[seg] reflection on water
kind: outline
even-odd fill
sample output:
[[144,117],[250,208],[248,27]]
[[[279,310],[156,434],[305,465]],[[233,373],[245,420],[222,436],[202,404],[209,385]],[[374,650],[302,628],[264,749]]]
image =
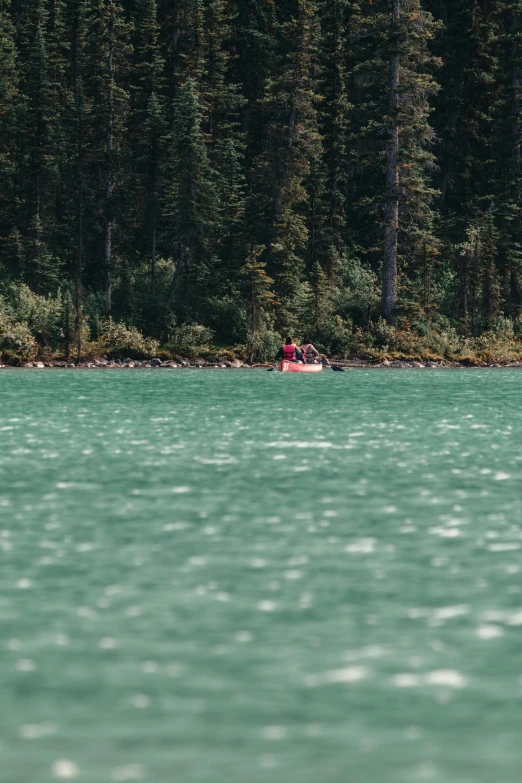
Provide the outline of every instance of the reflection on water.
[[0,378],[0,764],[4,783],[76,779],[87,783],[140,780],[152,783],[345,783],[481,783],[518,781],[522,764],[520,733],[522,590],[521,400],[522,374],[516,371],[363,371],[300,377],[247,371],[2,371]]

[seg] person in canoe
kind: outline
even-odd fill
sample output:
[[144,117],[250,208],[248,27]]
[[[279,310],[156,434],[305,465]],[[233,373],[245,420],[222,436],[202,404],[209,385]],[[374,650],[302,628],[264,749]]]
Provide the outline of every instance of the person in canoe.
[[294,362],[299,361],[304,362],[304,358],[303,354],[299,348],[294,344],[292,337],[288,336],[286,339],[285,343],[279,350],[276,357],[277,360],[292,361]]
[[314,364],[320,362],[320,356],[319,352],[311,342],[309,339],[305,339],[302,344],[299,351],[303,354],[305,362],[308,364]]

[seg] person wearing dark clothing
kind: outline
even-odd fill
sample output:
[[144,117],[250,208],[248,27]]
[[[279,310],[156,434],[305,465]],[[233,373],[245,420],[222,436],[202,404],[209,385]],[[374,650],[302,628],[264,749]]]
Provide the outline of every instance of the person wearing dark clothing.
[[292,361],[304,361],[304,357],[301,351],[294,343],[291,337],[289,335],[286,339],[285,343],[279,350],[276,357],[277,360]]

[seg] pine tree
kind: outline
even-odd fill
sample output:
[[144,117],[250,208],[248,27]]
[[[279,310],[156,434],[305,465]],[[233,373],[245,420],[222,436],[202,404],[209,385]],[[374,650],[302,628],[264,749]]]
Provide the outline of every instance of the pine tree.
[[277,303],[272,287],[274,281],[266,272],[266,264],[262,262],[261,257],[265,248],[257,245],[252,245],[240,273],[244,281],[243,289],[248,312],[249,330],[249,360],[250,364],[254,363],[257,354],[262,348],[261,336],[273,310]]
[[8,237],[13,229],[14,216],[13,211],[15,195],[14,183],[15,171],[14,159],[16,151],[15,140],[15,112],[18,89],[18,70],[19,66],[15,44],[15,32],[10,11],[10,0],[0,0],[0,179],[4,185],[0,189],[0,243]]
[[435,27],[432,18],[422,10],[419,0],[391,0],[391,14],[389,39],[388,134],[386,153],[386,182],[382,305],[382,316],[391,324],[396,319],[399,236],[399,227],[404,232],[411,254],[415,256],[417,235],[425,233],[430,224],[430,206],[434,193],[427,180],[426,171],[433,162],[433,152],[429,149],[434,137],[429,122],[430,107],[427,98],[438,90],[428,67],[434,61],[426,45]]
[[137,192],[136,205],[138,209],[137,223],[138,229],[138,237],[143,234],[146,241],[146,255],[150,261],[150,287],[153,300],[156,294],[156,275],[158,236],[160,217],[159,203],[161,183],[160,168],[162,160],[163,147],[162,140],[166,131],[165,109],[161,94],[165,84],[163,73],[164,60],[159,45],[159,30],[158,13],[156,0],[138,0],[135,16],[135,61],[133,71],[133,106],[131,114],[131,120],[134,130],[134,169],[137,180]]
[[210,0],[205,9],[204,66],[201,89],[201,99],[205,107],[207,132],[211,142],[211,161],[215,167],[220,164],[224,146],[233,141],[238,148],[243,138],[239,132],[240,118],[240,111],[245,101],[240,92],[240,86],[234,79],[232,67],[236,55],[231,43],[232,27],[237,17],[229,0]]
[[[125,175],[124,159],[128,150],[124,144],[129,97],[127,86],[127,75],[130,68],[130,57],[132,49],[129,41],[131,26],[126,19],[119,0],[93,0],[88,19],[88,40],[90,45],[88,54],[89,82],[88,89],[93,101],[93,112],[92,117],[96,130],[97,144],[96,157],[98,182],[94,185],[104,193],[100,205],[100,230],[102,234],[102,268],[105,315],[110,315],[112,307],[114,253],[114,233],[121,216],[120,199]],[[101,142],[102,135],[98,131],[103,128],[103,146]]]
[[[499,235],[497,265],[503,313],[518,323],[522,314],[522,126],[522,85],[521,81],[522,67],[522,2],[516,1],[501,4],[505,24],[500,55],[502,88],[495,110],[496,144],[494,156],[498,162],[496,173],[496,200],[498,207],[496,225]],[[504,128],[500,134],[498,128]]]
[[216,225],[218,218],[218,205],[214,173],[209,163],[202,126],[202,111],[194,80],[189,78],[181,90],[176,105],[174,129],[170,137],[171,181],[167,188],[167,197],[165,211],[169,221],[167,230],[170,237],[169,243],[174,264],[174,274],[169,295],[169,305],[178,291],[178,309],[186,314],[195,313],[197,306],[195,295],[208,270],[214,246]]
[[318,157],[320,144],[314,96],[314,68],[318,31],[315,3],[310,0],[297,0],[292,18],[280,24],[280,53],[276,76],[268,82],[263,103],[269,118],[266,129],[266,148],[256,161],[255,184],[258,192],[252,201],[254,219],[264,231],[257,236],[267,248],[265,256],[268,274],[274,278],[282,307],[279,314],[280,326],[285,329],[294,329],[297,325],[304,297],[303,281],[308,230],[303,212],[306,199],[305,180],[310,170],[310,157]]
[[86,37],[88,29],[88,0],[76,0],[72,16],[71,71],[71,85],[72,97],[69,108],[70,181],[73,185],[73,192],[69,194],[71,231],[71,244],[74,249],[73,271],[72,275],[75,294],[75,317],[74,326],[76,349],[76,362],[80,361],[82,357],[84,322],[83,306],[84,302],[85,232],[88,193],[87,180],[87,169],[89,161],[89,144],[88,133],[89,121],[92,105],[86,92],[87,72],[88,67]]
[[351,0],[332,0],[330,12],[322,17],[321,67],[321,77],[320,86],[323,98],[319,106],[319,118],[324,150],[324,157],[327,174],[325,186],[327,192],[328,214],[328,222],[330,241],[341,256],[345,253],[349,235],[346,203],[348,196],[347,190],[350,150],[349,133],[353,108],[351,101],[353,95],[354,43],[355,21],[359,7]]
[[481,330],[491,327],[498,314],[500,291],[495,267],[498,250],[498,232],[495,226],[495,209],[491,206],[484,212],[480,213],[468,227],[466,240],[457,248],[461,257],[460,274],[461,313],[465,327],[473,336],[477,336]]
[[[435,106],[436,130],[440,139],[437,151],[441,176],[440,180],[442,229],[448,248],[461,244],[463,234],[478,233],[482,232],[481,223],[497,232],[495,262],[488,265],[488,273],[481,281],[491,289],[480,301],[498,301],[493,310],[502,310],[516,317],[520,307],[520,236],[518,232],[517,138],[520,108],[518,104],[518,79],[519,57],[516,34],[518,3],[502,2],[481,5],[471,0],[460,0],[456,5],[444,4],[441,10],[445,24],[437,52],[445,62],[440,74],[442,89]],[[461,285],[467,285],[470,290],[461,292],[461,302],[475,302],[476,313],[480,311],[475,292],[478,286],[474,271],[476,264],[469,261],[463,274],[461,262],[455,268]],[[464,307],[464,322],[474,331],[490,320],[492,308],[488,306],[488,318],[467,317],[468,308]],[[463,257],[476,258],[476,252]],[[497,205],[491,213],[492,201]]]
[[235,38],[238,55],[234,63],[237,73],[234,79],[241,87],[241,95],[245,98],[241,108],[241,127],[245,142],[245,170],[249,171],[255,158],[263,152],[266,119],[263,103],[267,82],[275,67],[278,44],[277,3],[264,0],[237,0],[237,21],[235,25]]
[[230,235],[241,221],[244,214],[245,178],[243,174],[242,162],[233,140],[230,139],[224,143],[219,176],[219,183],[220,223],[226,235]]
[[31,31],[26,71],[19,117],[19,128],[24,142],[19,147],[20,155],[19,164],[23,190],[21,196],[23,205],[22,224],[26,240],[26,281],[39,292],[55,287],[58,281],[59,271],[55,266],[55,257],[48,245],[55,228],[55,211],[54,188],[58,172],[58,163],[54,141],[56,126],[59,120],[55,112],[54,95],[47,45],[47,30],[49,14],[46,0],[38,0],[35,12],[34,26]]

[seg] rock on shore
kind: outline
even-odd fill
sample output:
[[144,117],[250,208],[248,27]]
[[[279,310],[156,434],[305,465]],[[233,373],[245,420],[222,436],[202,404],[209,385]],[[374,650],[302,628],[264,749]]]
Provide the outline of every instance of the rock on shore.
[[[272,367],[273,363],[262,363],[251,365],[237,359],[232,361],[216,356],[209,360],[201,359],[189,359],[177,356],[173,359],[162,360],[156,357],[139,360],[129,357],[122,359],[110,359],[106,357],[100,357],[82,361],[77,363],[70,360],[44,361],[35,360],[16,365],[0,364],[0,369],[9,367],[32,368],[105,369],[134,369],[138,368],[157,369],[207,368],[236,369],[264,369]],[[460,363],[443,360],[434,361],[430,360],[421,361],[413,360],[395,360],[391,361],[386,359],[381,362],[359,359],[332,359],[331,363],[345,369],[389,368],[393,369],[404,368],[432,369],[437,368],[459,368],[470,367],[469,362],[464,361]],[[508,363],[492,362],[479,365],[471,365],[476,369],[487,367],[495,367],[522,368],[522,362],[512,362]]]

